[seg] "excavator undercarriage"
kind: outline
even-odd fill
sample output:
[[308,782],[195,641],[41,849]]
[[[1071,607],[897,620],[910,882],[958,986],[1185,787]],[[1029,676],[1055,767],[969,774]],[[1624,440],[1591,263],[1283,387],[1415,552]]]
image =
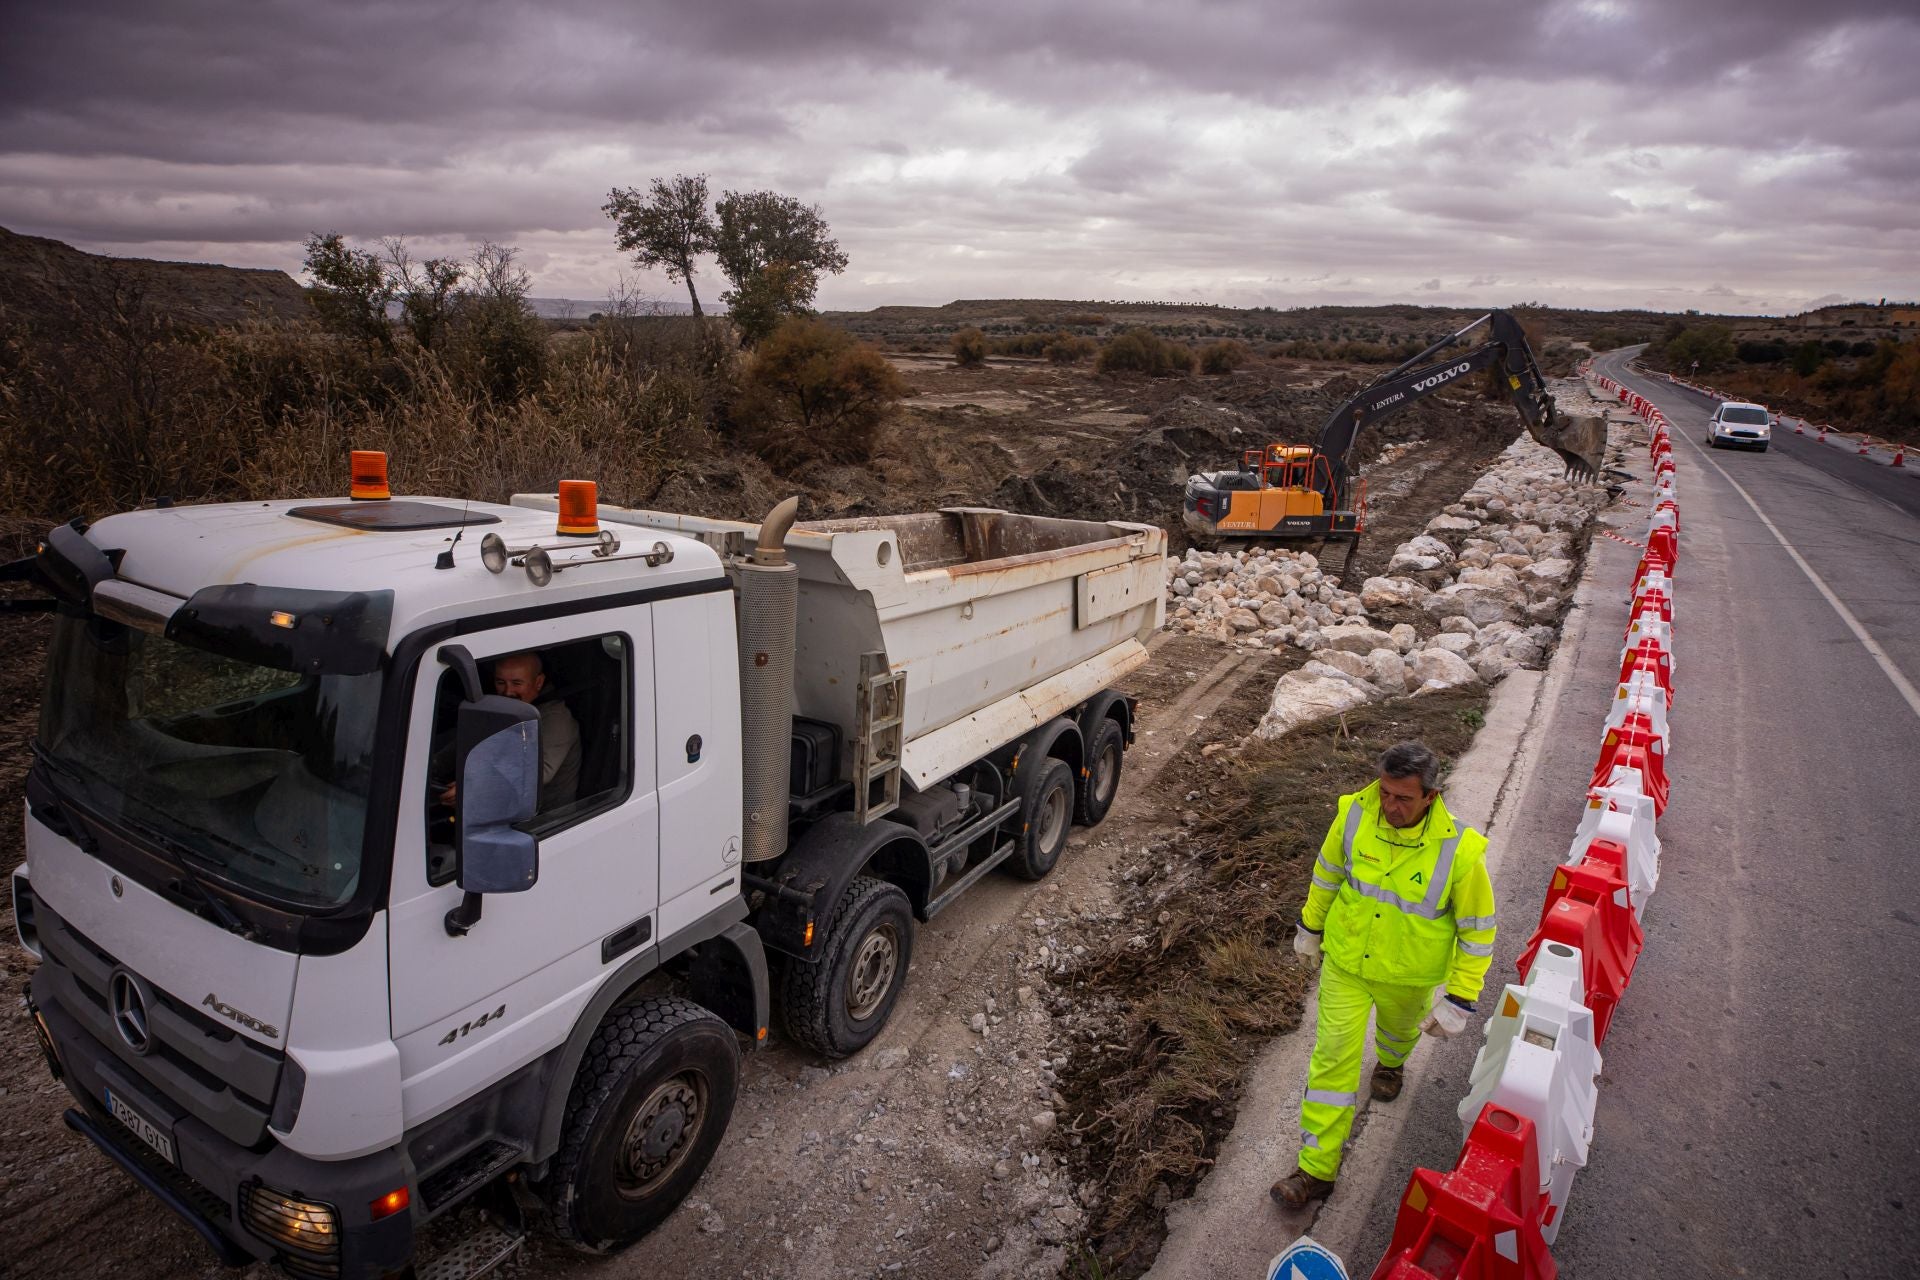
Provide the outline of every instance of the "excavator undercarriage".
[[[1294,545],[1301,539],[1357,541],[1365,527],[1365,482],[1351,471],[1351,454],[1361,429],[1419,399],[1482,370],[1506,389],[1534,439],[1558,453],[1570,478],[1589,483],[1598,481],[1606,438],[1604,418],[1560,415],[1516,319],[1508,312],[1494,310],[1378,378],[1332,412],[1314,445],[1273,444],[1245,452],[1237,469],[1190,476],[1184,494],[1183,521],[1199,539],[1282,540]],[[1470,350],[1434,359],[1484,324],[1491,329],[1487,340]]]

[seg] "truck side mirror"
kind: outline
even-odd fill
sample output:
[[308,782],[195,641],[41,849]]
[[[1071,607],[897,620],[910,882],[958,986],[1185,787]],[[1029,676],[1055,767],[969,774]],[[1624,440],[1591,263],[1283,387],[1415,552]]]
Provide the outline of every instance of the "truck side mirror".
[[461,937],[479,920],[481,894],[525,891],[533,887],[538,877],[538,839],[515,825],[529,821],[537,813],[540,777],[539,714],[533,706],[505,696],[487,695],[461,703],[456,717],[456,806],[455,839],[463,901],[445,917],[448,934]]

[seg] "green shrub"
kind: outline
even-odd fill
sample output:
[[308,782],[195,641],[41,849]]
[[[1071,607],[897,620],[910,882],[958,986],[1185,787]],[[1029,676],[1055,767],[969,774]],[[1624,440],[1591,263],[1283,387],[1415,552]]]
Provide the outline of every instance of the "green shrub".
[[1096,365],[1100,373],[1137,372],[1153,376],[1183,376],[1192,372],[1194,360],[1193,352],[1183,344],[1163,338],[1147,329],[1137,328],[1124,331],[1108,342],[1100,351]]
[[907,389],[903,379],[879,350],[820,320],[790,316],[760,343],[744,373],[733,416],[748,444],[776,466],[816,460],[865,461]]
[[968,327],[958,330],[952,337],[951,348],[956,364],[964,368],[978,367],[984,365],[988,352],[987,339],[982,330],[976,327]]
[[1212,375],[1229,374],[1246,362],[1250,354],[1245,344],[1235,339],[1224,339],[1212,343],[1202,349],[1199,359],[1201,373]]
[[1077,364],[1095,355],[1098,350],[1098,344],[1093,338],[1061,330],[1047,340],[1042,353],[1051,363],[1058,365]]

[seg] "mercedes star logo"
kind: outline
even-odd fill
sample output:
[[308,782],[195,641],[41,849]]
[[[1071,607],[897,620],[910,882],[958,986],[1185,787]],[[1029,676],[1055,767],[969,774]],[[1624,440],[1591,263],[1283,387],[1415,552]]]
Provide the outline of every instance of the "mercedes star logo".
[[114,1025],[122,1039],[136,1054],[144,1055],[151,1051],[152,1041],[148,1017],[147,999],[139,979],[125,969],[117,969],[111,975],[109,987],[109,1006]]

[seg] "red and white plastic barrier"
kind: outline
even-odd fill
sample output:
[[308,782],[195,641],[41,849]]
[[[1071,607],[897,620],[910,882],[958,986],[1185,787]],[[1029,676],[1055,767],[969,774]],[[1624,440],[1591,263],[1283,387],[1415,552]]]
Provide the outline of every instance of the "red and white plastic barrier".
[[1583,813],[1564,864],[1555,869],[1537,927],[1518,962],[1522,983],[1504,986],[1458,1112],[1468,1133],[1452,1173],[1415,1169],[1402,1199],[1392,1242],[1372,1280],[1553,1280],[1558,1271],[1548,1247],[1557,1235],[1576,1172],[1584,1166],[1593,1131],[1601,1046],[1645,944],[1644,913],[1659,881],[1661,849],[1655,826],[1671,798],[1667,769],[1674,666],[1672,647],[1681,525],[1671,427],[1661,410],[1635,392],[1583,368],[1592,383],[1630,408],[1648,425],[1653,497],[1642,558],[1634,571],[1619,676]]

